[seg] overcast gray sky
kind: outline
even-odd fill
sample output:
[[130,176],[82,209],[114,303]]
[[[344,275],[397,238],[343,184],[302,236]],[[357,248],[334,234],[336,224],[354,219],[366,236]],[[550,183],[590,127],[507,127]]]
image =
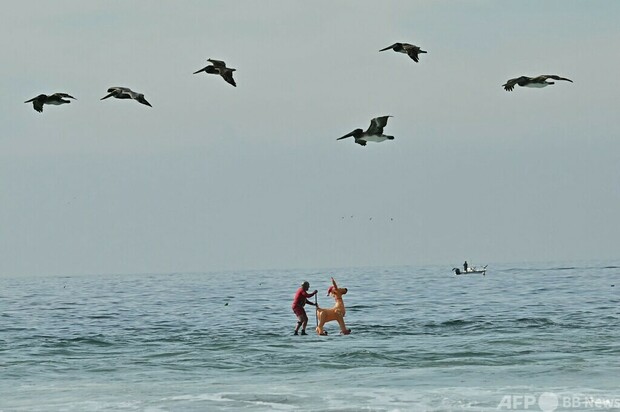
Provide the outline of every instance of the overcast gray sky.
[[[616,1],[193,1],[66,1],[10,2],[0,17],[2,59],[0,109],[0,275],[129,273],[418,264],[460,264],[466,258],[476,263],[618,258],[620,225],[620,78],[620,2]],[[384,131],[396,140],[362,147],[339,137],[381,115],[393,115]],[[556,73],[574,80],[539,89],[516,88],[511,94],[500,87],[510,77]],[[46,106],[41,115],[24,102],[40,93],[68,92],[78,99],[67,106]],[[207,58],[221,59],[235,69],[236,89],[217,76],[191,73],[205,66]],[[126,86],[143,93],[154,107],[116,99],[99,100],[110,86]],[[415,44],[428,51],[417,65],[404,54],[377,51],[397,41]]]

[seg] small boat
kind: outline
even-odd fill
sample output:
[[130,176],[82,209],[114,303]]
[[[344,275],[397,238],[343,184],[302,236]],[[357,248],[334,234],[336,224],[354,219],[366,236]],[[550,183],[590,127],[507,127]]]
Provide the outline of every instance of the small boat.
[[467,267],[467,271],[463,271],[459,268],[456,267],[451,270],[456,273],[454,274],[456,275],[475,274],[479,274],[481,273],[484,277],[486,273],[486,269],[488,265],[486,265],[481,268],[471,267]]

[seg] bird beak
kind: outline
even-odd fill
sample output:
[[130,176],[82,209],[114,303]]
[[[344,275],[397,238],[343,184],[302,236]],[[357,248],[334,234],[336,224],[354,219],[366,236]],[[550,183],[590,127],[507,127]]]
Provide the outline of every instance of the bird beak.
[[387,47],[378,51],[382,52],[380,51],[385,51],[392,48],[392,46],[388,46],[390,47]]
[[99,100],[103,100],[108,98],[112,96],[114,94],[112,93],[109,94]]

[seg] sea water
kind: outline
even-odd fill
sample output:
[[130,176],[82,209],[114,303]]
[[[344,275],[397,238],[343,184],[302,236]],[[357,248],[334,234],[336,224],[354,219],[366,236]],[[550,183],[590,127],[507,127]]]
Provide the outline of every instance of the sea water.
[[[454,276],[450,266],[392,267],[337,269],[82,276],[10,277],[0,278],[0,411],[364,411],[620,410],[620,262],[591,262],[579,264],[554,263],[489,265],[487,274]],[[293,336],[296,319],[290,307],[294,293],[304,279],[319,291],[318,304],[330,308],[334,301],[325,295],[332,276],[350,291],[344,297],[350,336],[340,335],[336,322],[326,324],[329,336],[316,336],[313,307],[306,307],[310,319],[307,336]]]

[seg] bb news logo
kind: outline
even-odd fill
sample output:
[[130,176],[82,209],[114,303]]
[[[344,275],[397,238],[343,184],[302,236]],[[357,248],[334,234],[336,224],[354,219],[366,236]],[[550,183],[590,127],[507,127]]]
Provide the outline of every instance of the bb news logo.
[[512,410],[526,410],[547,412],[551,412],[575,409],[580,410],[586,409],[591,410],[620,410],[620,396],[614,397],[606,397],[566,395],[560,395],[550,392],[545,392],[537,396],[528,394],[514,395],[505,395],[497,406],[497,410],[511,411]]

